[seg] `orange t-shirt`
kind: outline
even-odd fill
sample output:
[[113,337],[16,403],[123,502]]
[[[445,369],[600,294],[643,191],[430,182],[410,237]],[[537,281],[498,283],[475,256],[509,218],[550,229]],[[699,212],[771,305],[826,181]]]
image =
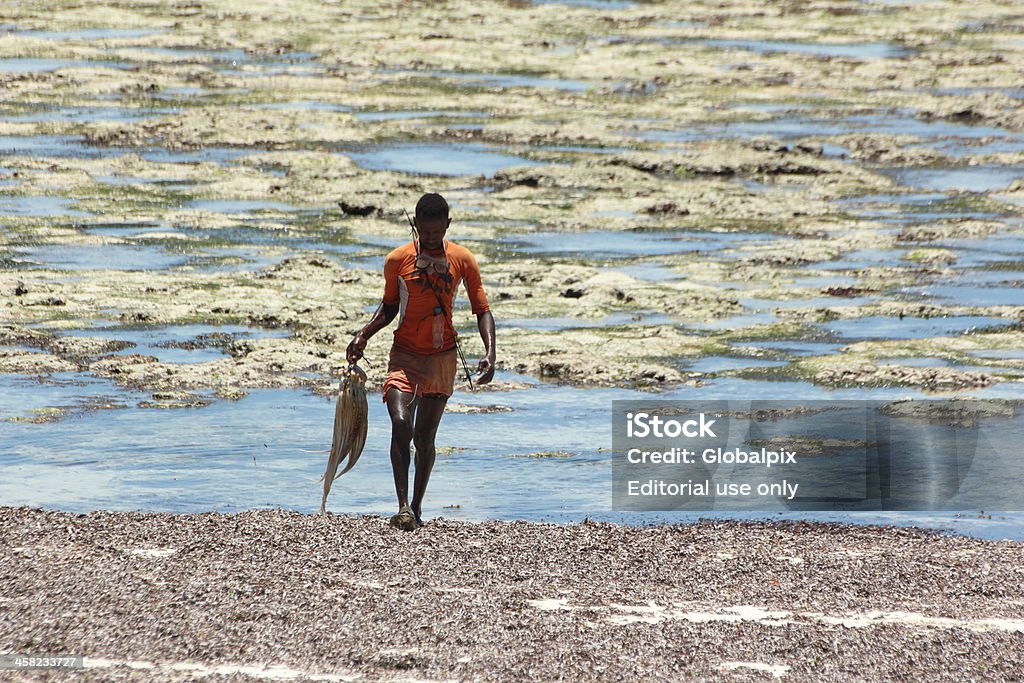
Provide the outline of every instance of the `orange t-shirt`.
[[[384,304],[399,305],[399,324],[393,336],[396,345],[419,354],[433,354],[454,349],[455,335],[452,319],[453,304],[459,284],[464,281],[473,314],[480,314],[490,309],[482,284],[480,272],[475,258],[468,249],[446,240],[444,250],[449,266],[447,278],[431,270],[424,273],[416,268],[417,250],[415,240],[393,250],[387,255],[384,268],[385,285],[383,299]],[[439,251],[432,256],[441,256]]]

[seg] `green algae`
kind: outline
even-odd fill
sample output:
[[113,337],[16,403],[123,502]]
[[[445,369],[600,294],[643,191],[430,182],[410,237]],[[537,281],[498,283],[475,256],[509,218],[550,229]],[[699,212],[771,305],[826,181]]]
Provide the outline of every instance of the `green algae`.
[[[0,48],[0,56],[95,61],[7,81],[5,111],[31,113],[41,106],[101,106],[112,98],[143,118],[78,122],[61,119],[4,123],[0,135],[81,135],[104,154],[80,159],[11,154],[2,163],[20,175],[2,194],[26,198],[58,194],[92,217],[1,217],[3,246],[136,244],[188,254],[187,267],[153,273],[81,272],[3,267],[0,288],[12,293],[20,281],[32,291],[0,307],[0,322],[55,326],[96,318],[169,324],[235,322],[291,330],[288,341],[260,342],[239,357],[244,371],[217,366],[182,369],[140,361],[118,376],[129,385],[253,386],[301,383],[304,371],[328,375],[380,294],[379,274],[339,266],[344,257],[309,248],[287,249],[273,237],[302,236],[319,245],[352,246],[351,258],[375,258],[408,238],[402,215],[423,191],[440,190],[456,204],[455,239],[473,240],[498,321],[558,317],[588,322],[612,315],[664,314],[671,323],[548,330],[502,329],[506,366],[549,379],[584,384],[666,384],[688,380],[677,361],[726,352],[735,341],[821,338],[809,323],[871,315],[1014,314],[1013,307],[922,306],[892,302],[777,310],[778,324],[690,336],[681,325],[731,318],[745,312],[729,282],[748,284],[745,297],[793,301],[819,298],[820,289],[791,284],[857,249],[895,250],[913,242],[904,264],[856,269],[856,288],[879,292],[919,283],[955,261],[956,249],[928,247],[928,241],[1004,233],[998,220],[964,224],[930,220],[892,234],[834,204],[836,199],[905,192],[875,165],[924,166],[948,160],[907,137],[876,134],[829,136],[820,140],[852,147],[849,159],[829,158],[804,140],[658,139],[642,135],[713,123],[769,121],[772,115],[747,106],[752,98],[833,119],[842,107],[871,111],[908,107],[927,120],[962,120],[1021,129],[1020,101],[996,94],[936,95],[927,87],[1019,87],[1021,50],[1006,48],[1015,35],[1000,27],[1013,12],[1006,5],[938,3],[886,8],[785,3],[769,13],[753,2],[636,5],[618,10],[505,3],[379,6],[364,2],[328,9],[313,2],[250,6],[226,0],[201,6],[157,7],[122,0],[95,9],[62,2],[5,8],[5,22],[58,29],[98,26],[153,29],[153,34],[97,40],[48,40],[16,35]],[[512,257],[488,242],[534,229],[568,233],[595,229],[770,233],[791,239],[646,259]],[[490,145],[542,164],[502,169],[491,178],[434,176],[363,169],[348,155],[373,144],[440,141]],[[898,58],[838,57],[737,45],[722,51],[703,40],[891,44],[906,51]],[[922,205],[900,204],[900,211],[1011,216],[1020,210],[986,194],[969,194]],[[201,200],[274,201],[295,208],[234,214],[191,207]],[[91,225],[145,221],[169,229],[131,239],[85,233]],[[613,272],[617,266],[651,261],[669,267],[679,280],[652,283]],[[158,162],[139,150],[153,146],[179,152],[236,150],[217,161]],[[484,114],[361,121],[355,112],[436,109]],[[246,243],[245,229],[268,237],[255,251],[269,268],[215,250]],[[275,54],[310,52],[315,78],[274,62]],[[846,362],[831,356],[783,370],[814,380],[827,364]],[[508,79],[508,86],[466,83],[475,72]],[[515,76],[564,80],[525,86]],[[374,340],[371,358],[382,363],[384,340]],[[471,331],[475,322],[461,309],[456,324]],[[107,68],[118,59],[137,66],[131,70]],[[112,374],[116,358],[96,370]],[[985,20],[981,33],[963,26]]]

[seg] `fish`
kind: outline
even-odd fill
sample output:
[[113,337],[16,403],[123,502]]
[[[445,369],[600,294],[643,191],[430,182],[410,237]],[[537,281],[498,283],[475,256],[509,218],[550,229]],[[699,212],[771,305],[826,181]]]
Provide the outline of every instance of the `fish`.
[[[335,480],[353,468],[364,449],[368,426],[368,408],[366,390],[367,375],[363,370],[353,363],[347,369],[341,380],[336,406],[331,450],[325,472],[321,479],[323,483],[323,490],[320,514],[326,515],[326,502],[332,485]],[[338,469],[347,457],[347,461],[340,473]]]

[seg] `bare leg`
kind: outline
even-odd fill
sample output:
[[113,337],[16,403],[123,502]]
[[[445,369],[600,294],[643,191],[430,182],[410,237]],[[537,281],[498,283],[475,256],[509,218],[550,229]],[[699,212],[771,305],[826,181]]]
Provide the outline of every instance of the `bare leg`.
[[421,397],[416,411],[413,438],[416,450],[414,488],[412,503],[412,510],[418,523],[422,523],[421,517],[422,503],[435,459],[435,437],[448,397],[442,396],[425,396]]
[[410,462],[410,443],[413,437],[413,414],[416,408],[414,394],[390,388],[386,397],[388,408],[392,423],[392,430],[390,454],[396,493],[398,500],[399,510],[409,505],[408,496],[408,478]]

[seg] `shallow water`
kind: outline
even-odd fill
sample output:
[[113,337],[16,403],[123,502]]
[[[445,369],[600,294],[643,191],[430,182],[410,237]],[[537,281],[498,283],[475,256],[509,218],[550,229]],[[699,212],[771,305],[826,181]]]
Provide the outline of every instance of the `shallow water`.
[[720,356],[709,356],[698,360],[687,365],[685,370],[706,373],[719,373],[731,370],[761,367],[778,367],[787,365],[787,361],[751,358],[744,358]]
[[784,238],[775,234],[746,232],[740,233],[686,231],[663,231],[655,232],[633,231],[605,231],[596,230],[585,232],[539,232],[520,234],[503,238],[497,242],[505,248],[498,250],[534,256],[552,256],[615,259],[637,256],[652,256],[676,254],[688,252],[716,252],[727,247],[752,247]]
[[[58,406],[79,406],[93,401],[106,400],[127,407],[144,398],[145,394],[121,389],[108,380],[79,373],[57,373],[40,382],[37,378],[21,375],[0,375],[0,435],[14,436],[6,431],[11,428],[11,423],[5,421],[13,417],[31,417],[35,410]],[[5,437],[0,443],[4,445],[5,458],[0,458],[0,463],[6,462],[6,455],[19,445]],[[25,434],[29,442],[46,435],[34,434],[31,429]],[[0,494],[0,500],[7,499]],[[38,352],[37,348],[28,350]]]
[[152,108],[145,108],[131,109],[122,107],[102,106],[76,106],[72,107],[59,107],[16,116],[5,117],[7,121],[25,123],[55,121],[70,121],[84,123],[113,120],[130,120],[168,113],[172,110]]
[[[1024,147],[1024,135],[995,127],[957,123],[941,120],[924,120],[916,118],[914,110],[850,115],[838,114],[833,119],[791,114],[791,107],[776,110],[781,115],[762,120],[750,121],[712,122],[674,130],[657,130],[623,131],[628,135],[634,135],[644,140],[668,142],[683,142],[699,140],[708,136],[730,138],[774,137],[783,141],[811,137],[828,137],[857,133],[882,133],[894,135],[913,135],[929,140],[929,146],[936,146],[945,152],[957,155],[983,153],[991,151],[1015,151]],[[984,145],[977,144],[984,139]]]
[[667,282],[679,279],[680,275],[675,270],[669,266],[655,262],[644,262],[625,265],[616,266],[615,270],[625,275],[646,281]]
[[971,353],[978,358],[996,359],[1001,359],[1024,360],[1024,349],[995,349],[997,350],[977,351]]
[[544,330],[548,331],[587,328],[595,328],[618,327],[632,324],[655,325],[670,325],[676,322],[673,318],[656,312],[643,311],[641,312],[623,312],[613,313],[599,318],[561,317],[527,318],[501,318],[496,321],[496,329],[513,328],[521,328],[533,330]]
[[112,245],[66,245],[54,244],[34,247],[18,248],[14,250],[16,257],[31,267],[64,270],[123,270],[127,271],[148,270],[163,270],[187,262],[187,255],[168,253],[158,248],[142,246]]
[[67,31],[51,31],[24,29],[19,29],[11,26],[5,33],[40,39],[59,41],[70,41],[75,40],[94,41],[118,39],[129,39],[143,37],[162,33],[162,31],[147,29],[90,28]]
[[[1024,273],[1018,273],[1019,277],[1007,281],[1006,285],[947,284],[905,288],[905,292],[935,300],[939,302],[978,306],[1002,305],[1011,306],[1024,306]],[[1001,324],[1008,324],[1013,321],[1001,320]]]
[[926,190],[980,192],[986,192],[1007,188],[1015,179],[1024,178],[1024,166],[970,166],[968,167],[901,169],[891,172],[895,179],[903,185]]
[[845,57],[859,59],[897,58],[910,54],[910,50],[904,47],[887,43],[810,43],[775,41],[739,40],[702,40],[695,41],[710,47],[726,49],[739,49],[762,53],[785,53],[808,54],[833,57]]
[[367,151],[351,152],[346,155],[365,168],[376,170],[388,170],[427,175],[453,176],[466,175],[476,175],[493,176],[497,171],[510,166],[537,165],[537,163],[526,158],[500,152],[495,148],[479,144],[395,144],[381,146]]
[[0,60],[0,73],[23,73],[46,72],[72,68],[94,68],[129,69],[134,66],[129,63],[111,60],[73,60],[26,58],[8,58]]
[[62,217],[83,217],[91,214],[71,207],[75,201],[57,196],[0,196],[0,213],[7,215],[43,217],[47,216]]
[[[152,410],[128,409],[87,412],[74,419],[43,425],[0,422],[3,443],[12,444],[0,465],[0,498],[8,505],[34,505],[74,510],[92,509],[231,512],[254,507],[279,506],[311,513],[320,505],[319,478],[327,459],[334,402],[300,391],[258,390],[238,402],[218,401],[203,409]],[[531,390],[457,395],[452,401],[474,405],[499,404],[512,410],[492,415],[445,414],[438,439],[441,450],[435,466],[424,516],[466,519],[509,518],[560,522],[605,519],[636,524],[692,521],[709,513],[615,513],[610,511],[610,400],[650,396],[626,389],[579,389],[536,383]],[[368,445],[357,467],[334,484],[328,508],[339,513],[390,514],[394,505],[388,450],[388,422],[383,404],[371,395]],[[791,517],[952,527],[961,533],[1023,536],[1024,520],[1017,512],[991,522],[953,513],[803,513]],[[792,394],[796,387],[807,398],[897,398],[914,392],[806,389],[803,384],[756,382],[722,378],[701,389],[683,387],[658,398],[748,399]],[[106,395],[111,385],[99,381],[88,386],[54,388],[54,397],[63,402],[77,395]],[[27,382],[1,377],[7,397],[12,386]],[[121,399],[129,403],[142,397],[128,392]],[[37,386],[26,393],[44,395]],[[483,431],[489,435],[485,444],[478,437]]]
[[938,336],[958,335],[966,332],[983,328],[1011,325],[1014,321],[1009,319],[979,316],[973,316],[938,318],[916,318],[906,317],[902,319],[882,316],[868,316],[868,317],[848,319],[815,324],[815,326],[846,341],[853,341],[863,339],[920,339]]
[[39,135],[30,137],[0,135],[0,155],[29,155],[39,157],[53,157],[94,158],[109,154],[109,150],[102,150],[83,145],[84,139],[78,136]]
[[1001,217],[999,212],[981,210],[975,207],[955,204],[955,196],[942,193],[918,193],[912,192],[907,194],[887,194],[867,195],[839,200],[835,203],[851,213],[866,218],[874,219],[895,225],[916,224],[926,221],[936,221],[954,217],[984,219]]

